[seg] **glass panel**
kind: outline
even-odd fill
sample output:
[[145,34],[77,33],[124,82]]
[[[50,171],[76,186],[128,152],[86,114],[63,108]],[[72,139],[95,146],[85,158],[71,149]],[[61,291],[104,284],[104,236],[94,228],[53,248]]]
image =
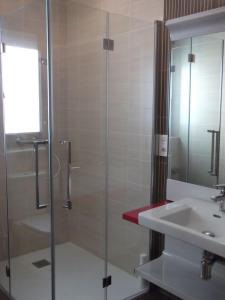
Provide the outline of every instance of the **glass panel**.
[[[1,61],[1,53],[0,56],[0,103],[1,101],[0,108],[0,121],[1,119],[0,126],[0,178],[1,182],[0,187],[0,289],[4,291],[8,294],[10,293],[10,281],[6,274],[6,266],[9,266],[9,256],[8,237],[8,233],[7,210],[7,204],[6,181],[6,167],[5,160],[4,137],[4,132],[3,111],[3,107],[2,102],[3,98],[2,83],[1,76],[2,72]],[[3,15],[0,11],[0,19],[2,22]],[[0,21],[0,31],[2,26]],[[1,38],[0,41],[1,44]]]
[[173,43],[171,65],[171,90],[170,113],[170,127],[169,178],[184,181],[195,184],[211,187],[218,182],[219,172],[220,146],[220,137],[222,137],[220,128],[221,116],[221,106],[223,62],[223,39],[216,35],[198,37]]
[[[220,133],[221,94],[221,84],[223,45],[223,40],[210,37],[198,37],[192,39],[192,52],[195,56],[195,61],[192,65],[191,76],[191,89],[190,112],[190,144],[189,167],[188,182],[211,187],[218,182],[218,171],[216,167],[219,150],[216,146],[216,140]],[[212,147],[212,135],[214,136],[213,150]],[[211,167],[211,157],[213,165]]]
[[[4,135],[3,112],[3,107],[4,106],[0,105],[0,118],[1,122],[0,123],[0,178],[1,182],[0,187],[0,289],[4,290],[5,292],[9,294],[9,278],[6,274],[6,266],[9,266],[9,260],[8,237],[8,233],[7,210],[7,204],[6,181],[6,167],[5,162],[4,139]],[[0,81],[0,100],[2,104],[2,92],[1,79]],[[0,61],[0,77],[1,75],[1,59]]]
[[[221,122],[220,141],[220,155],[219,168],[220,166],[219,173],[219,180],[218,180],[221,184],[225,183],[225,156],[223,155],[225,152],[225,85],[224,66],[224,62],[225,54],[223,51],[223,71],[222,94],[221,113]],[[225,38],[225,32],[221,33],[220,34],[220,38],[222,38],[224,42]]]
[[[1,20],[1,33],[2,41],[5,45],[3,57],[3,85],[5,121],[5,146],[7,169],[7,179],[9,230],[11,281],[11,296],[17,300],[51,300],[51,268],[50,245],[50,220],[49,207],[41,206],[43,204],[49,204],[48,185],[48,149],[47,145],[48,127],[47,78],[46,55],[46,39],[45,0],[32,0],[23,5],[21,1],[11,1],[9,5],[5,7],[6,15]],[[41,119],[39,115],[39,105],[41,109]],[[28,133],[36,130],[36,134]]]
[[145,286],[144,282],[134,275],[134,268],[139,265],[139,260],[147,261],[149,253],[149,231],[136,225],[123,220],[122,216],[124,212],[145,206],[150,204],[151,147],[153,92],[153,62],[154,28],[148,23],[124,16],[112,14],[109,20],[110,39],[114,40],[114,51],[109,51],[109,74],[108,78],[109,88],[108,110],[109,162],[109,176],[108,183],[109,187],[108,210],[108,275],[112,275],[112,284],[108,289],[108,299],[112,300],[116,299],[122,300],[140,292]]
[[171,60],[171,72],[170,105],[170,119],[169,158],[168,177],[176,180],[187,181],[188,169],[189,140],[188,138],[189,132],[189,120],[190,86],[190,64],[188,61],[188,56],[191,52],[191,39],[179,41],[172,43]]
[[[102,11],[81,5],[71,1],[52,1],[53,23],[53,67],[54,111],[54,124],[55,154],[59,158],[61,166],[59,176],[55,176],[55,237],[56,243],[55,247],[56,257],[56,300],[63,300],[81,299],[88,300],[99,300],[104,299],[104,292],[102,281],[104,277],[105,262],[105,169],[106,151],[105,147],[106,131],[106,52],[103,48],[103,40],[106,36],[106,13]],[[71,159],[68,158],[71,152]]]

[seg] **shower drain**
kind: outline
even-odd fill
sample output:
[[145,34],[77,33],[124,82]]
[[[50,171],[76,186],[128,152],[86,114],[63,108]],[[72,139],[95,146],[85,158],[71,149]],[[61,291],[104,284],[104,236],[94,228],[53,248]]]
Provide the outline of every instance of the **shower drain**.
[[215,233],[208,231],[202,231],[203,234],[209,237],[213,237],[214,238],[215,237]]
[[44,267],[49,266],[51,264],[48,260],[44,259],[31,263],[37,268],[40,269]]

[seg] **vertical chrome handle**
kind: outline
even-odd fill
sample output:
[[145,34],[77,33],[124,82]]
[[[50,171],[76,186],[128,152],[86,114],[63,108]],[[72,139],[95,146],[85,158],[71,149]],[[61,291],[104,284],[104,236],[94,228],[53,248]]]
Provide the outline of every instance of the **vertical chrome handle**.
[[207,130],[207,132],[212,134],[211,149],[211,163],[210,170],[207,172],[212,176],[218,176],[219,174],[219,156],[220,138],[220,131],[212,130]]
[[17,137],[16,142],[19,144],[24,145],[28,144],[33,145],[35,157],[35,185],[36,203],[36,209],[40,209],[47,208],[48,205],[46,204],[41,204],[40,201],[39,182],[39,145],[44,145],[48,144],[48,140],[44,139],[35,139],[25,140],[18,138]]
[[219,176],[219,165],[220,149],[220,131],[216,131],[216,143],[215,158],[215,176]]
[[213,176],[212,173],[213,175],[214,163],[214,149],[215,135],[215,131],[213,130],[207,130],[207,132],[212,134],[211,147],[211,160],[210,171],[209,169],[208,173]]
[[39,179],[39,145],[42,144],[46,144],[46,142],[45,141],[39,142],[41,141],[35,141],[33,144],[35,156],[35,172],[36,190],[36,208],[39,209],[47,208],[48,205],[46,204],[41,204],[40,201],[40,197],[39,186],[40,188]]
[[72,157],[72,142],[68,140],[61,140],[60,143],[61,144],[63,145],[66,144],[68,145],[67,152],[68,150],[67,161],[67,200],[65,204],[64,203],[63,208],[66,208],[70,210],[72,209],[71,194],[71,179]]

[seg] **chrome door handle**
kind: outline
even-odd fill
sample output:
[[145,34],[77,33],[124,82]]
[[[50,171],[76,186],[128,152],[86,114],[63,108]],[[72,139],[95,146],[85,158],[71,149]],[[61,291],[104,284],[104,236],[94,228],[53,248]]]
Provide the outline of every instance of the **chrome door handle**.
[[211,147],[211,160],[210,171],[209,169],[208,173],[213,176],[214,164],[214,152],[215,136],[215,131],[213,130],[207,130],[207,132],[212,134]]
[[207,132],[212,134],[211,149],[211,163],[210,170],[207,172],[212,176],[218,176],[219,174],[219,156],[220,138],[220,131],[212,130],[207,130]]
[[219,176],[219,165],[220,149],[220,131],[216,131],[216,143],[215,158],[215,176]]
[[70,210],[72,209],[71,194],[71,180],[72,158],[72,142],[69,140],[60,140],[60,144],[63,145],[67,144],[68,145],[67,152],[68,150],[67,163],[67,189],[66,194],[67,192],[67,198],[66,202],[63,206],[63,208],[66,208]]
[[31,139],[27,140],[25,139],[17,138],[16,141],[18,144],[22,144],[23,145],[28,144],[33,145],[35,157],[35,185],[36,203],[36,209],[40,209],[47,208],[48,204],[41,204],[40,201],[39,182],[39,145],[44,145],[48,144],[48,140],[46,139]]
[[42,140],[44,141],[35,141],[33,144],[35,156],[35,172],[36,190],[36,208],[39,209],[47,208],[48,205],[46,204],[41,204],[40,201],[40,194],[39,190],[40,186],[39,181],[39,145],[42,144],[46,144],[49,142]]

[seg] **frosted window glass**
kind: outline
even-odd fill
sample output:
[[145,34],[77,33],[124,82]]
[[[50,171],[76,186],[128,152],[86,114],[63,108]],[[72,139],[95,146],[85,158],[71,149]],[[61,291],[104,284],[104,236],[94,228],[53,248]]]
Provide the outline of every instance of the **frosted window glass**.
[[5,134],[40,132],[40,106],[39,83],[39,64],[38,49],[33,49],[11,46],[6,46],[2,61],[2,74],[3,86],[4,102],[5,124]]

